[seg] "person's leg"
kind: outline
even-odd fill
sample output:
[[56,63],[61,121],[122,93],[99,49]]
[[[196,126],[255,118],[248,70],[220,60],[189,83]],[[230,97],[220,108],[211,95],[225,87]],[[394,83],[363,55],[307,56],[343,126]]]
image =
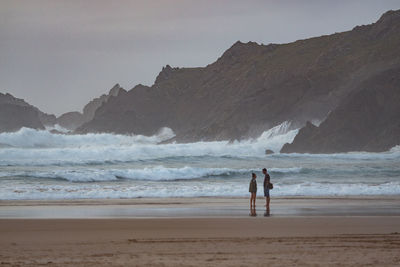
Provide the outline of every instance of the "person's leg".
[[266,202],[265,207],[268,208],[269,206],[269,199],[268,201],[269,197],[269,190],[268,188],[264,188],[264,197],[266,198]]
[[255,200],[256,194],[252,192],[251,194],[250,203],[250,207],[254,207],[255,205]]
[[267,205],[267,210],[269,213],[270,209],[270,197],[269,196],[265,199],[267,199],[266,202],[267,200],[266,207]]

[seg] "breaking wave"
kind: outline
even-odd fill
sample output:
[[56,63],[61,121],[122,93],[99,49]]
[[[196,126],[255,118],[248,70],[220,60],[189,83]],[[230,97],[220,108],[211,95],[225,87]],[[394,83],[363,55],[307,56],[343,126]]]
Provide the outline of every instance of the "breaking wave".
[[59,132],[62,133],[68,133],[72,131],[68,129],[63,127],[58,124],[53,125],[55,126],[50,126],[46,125],[45,127],[46,131],[50,131],[54,130]]
[[208,156],[221,157],[225,156],[232,157],[264,157],[267,148],[278,152],[286,142],[291,142],[298,130],[289,130],[286,122],[263,133],[259,138],[252,140],[230,142],[228,141],[200,142],[181,144],[174,143],[164,144],[158,144],[175,136],[170,128],[163,128],[158,135],[148,137],[139,135],[94,134],[74,135],[53,134],[49,132],[24,128],[17,132],[0,134],[0,143],[9,147],[0,149],[0,166],[14,166],[18,165],[31,166],[54,165],[76,165],[99,164],[113,162],[129,162],[141,160],[161,159],[175,157],[197,157]]
[[93,147],[116,146],[127,146],[135,144],[156,144],[176,136],[170,128],[162,128],[157,135],[152,136],[134,135],[126,135],[103,133],[93,133],[76,135],[72,134],[54,134],[46,130],[38,130],[27,128],[22,128],[16,132],[10,132],[0,133],[0,143],[6,145],[17,148],[80,148]]
[[[41,178],[56,179],[61,179],[73,182],[85,182],[108,181],[114,181],[120,179],[125,179],[149,181],[163,181],[186,180],[217,177],[226,177],[238,175],[249,177],[252,169],[211,168],[200,168],[187,166],[180,168],[167,168],[163,166],[154,167],[139,169],[81,169],[63,169],[47,171],[37,171],[33,170],[23,171],[16,171],[0,172],[0,177],[7,177],[11,176],[18,177]],[[276,174],[299,173],[303,168],[271,168],[269,172]]]
[[[203,183],[199,182],[174,184],[172,183],[167,184],[163,183],[155,184],[151,186],[145,184],[123,185],[118,187],[104,186],[95,183],[87,184],[70,184],[66,186],[56,185],[37,185],[31,186],[23,185],[19,185],[11,187],[7,186],[0,188],[0,194],[2,199],[75,199],[136,198],[149,197],[153,198],[174,197],[239,197],[248,196],[248,185],[246,180],[246,183],[235,183],[231,182],[219,183]],[[354,184],[342,184],[310,183],[305,182],[291,185],[274,184],[273,196],[339,196],[398,195],[400,188],[400,182],[389,182],[376,185],[360,183]],[[259,188],[259,193],[261,194],[262,188]]]

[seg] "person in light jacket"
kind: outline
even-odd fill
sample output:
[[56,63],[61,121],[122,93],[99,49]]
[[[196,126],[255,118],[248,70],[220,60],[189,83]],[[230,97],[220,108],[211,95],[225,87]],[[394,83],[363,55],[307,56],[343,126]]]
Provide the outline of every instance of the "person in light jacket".
[[251,193],[250,200],[250,208],[255,208],[255,203],[257,191],[257,186],[256,177],[257,177],[255,173],[252,173],[252,178],[249,185],[249,192]]

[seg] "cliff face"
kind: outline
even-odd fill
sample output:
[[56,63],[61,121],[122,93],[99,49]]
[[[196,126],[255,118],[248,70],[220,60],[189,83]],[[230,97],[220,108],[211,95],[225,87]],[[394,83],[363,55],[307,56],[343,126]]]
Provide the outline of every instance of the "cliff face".
[[375,24],[356,27],[351,31],[278,45],[260,45],[251,42],[246,44],[237,42],[230,48],[215,62],[203,68],[173,68],[169,66],[164,67],[151,87],[140,85],[111,99],[98,108],[92,120],[80,126],[76,132],[103,132],[130,133],[152,135],[162,127],[171,127],[177,135],[177,141],[236,139],[258,136],[263,131],[288,120],[296,127],[304,125],[307,120],[322,120],[366,80],[400,64],[400,30],[399,11],[386,12]]
[[84,106],[83,113],[77,112],[68,112],[63,114],[56,120],[59,125],[67,129],[74,130],[86,122],[92,120],[94,116],[96,111],[103,103],[107,102],[109,98],[117,96],[121,91],[126,91],[117,83],[109,92],[108,94],[104,94],[99,97],[94,99]]
[[37,111],[41,125],[54,125],[56,122],[56,116],[52,114],[48,114],[43,112],[36,107],[31,105],[23,100],[23,99],[16,98],[10,94],[1,94],[0,92],[0,104],[5,104],[5,103],[13,105],[28,107],[29,107]]
[[30,105],[23,100],[14,97],[10,94],[4,94],[0,93],[0,132],[9,132],[16,131],[23,127],[38,129],[45,129],[41,120],[41,114],[45,114],[38,110],[37,108]]
[[117,84],[112,88],[111,88],[108,94],[104,94],[99,97],[94,99],[84,106],[83,111],[83,115],[85,123],[86,122],[91,120],[94,116],[96,111],[103,103],[107,102],[110,97],[112,97],[117,96],[120,92],[124,90],[119,84]]
[[22,99],[16,98],[10,94],[4,94],[0,93],[0,132],[5,132],[16,131],[23,127],[38,129],[45,129],[45,126],[53,126],[58,123],[62,127],[72,130],[74,130],[84,123],[92,119],[98,107],[99,107],[109,99],[116,96],[122,91],[127,92],[117,83],[108,93],[94,99],[84,106],[84,113],[76,112],[68,112],[57,118],[55,115],[44,113],[36,107],[29,104]]
[[375,152],[386,151],[396,145],[400,144],[400,66],[372,77],[365,82],[333,111],[319,127],[314,126],[309,123],[299,131],[292,144],[287,144],[282,148],[281,152],[286,153],[296,152],[301,153],[328,153],[358,151],[370,151]]

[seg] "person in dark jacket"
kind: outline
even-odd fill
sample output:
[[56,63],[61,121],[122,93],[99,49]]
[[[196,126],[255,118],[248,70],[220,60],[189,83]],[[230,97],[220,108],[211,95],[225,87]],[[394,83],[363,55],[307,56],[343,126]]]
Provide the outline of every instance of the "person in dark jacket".
[[252,173],[252,178],[249,185],[249,192],[251,193],[250,202],[250,208],[255,207],[255,203],[257,190],[257,186],[256,177],[257,177],[255,173]]
[[265,176],[263,185],[264,189],[264,195],[266,199],[266,211],[269,215],[270,209],[270,191],[269,187],[270,181],[270,175],[268,173],[266,168],[265,167],[262,171]]

